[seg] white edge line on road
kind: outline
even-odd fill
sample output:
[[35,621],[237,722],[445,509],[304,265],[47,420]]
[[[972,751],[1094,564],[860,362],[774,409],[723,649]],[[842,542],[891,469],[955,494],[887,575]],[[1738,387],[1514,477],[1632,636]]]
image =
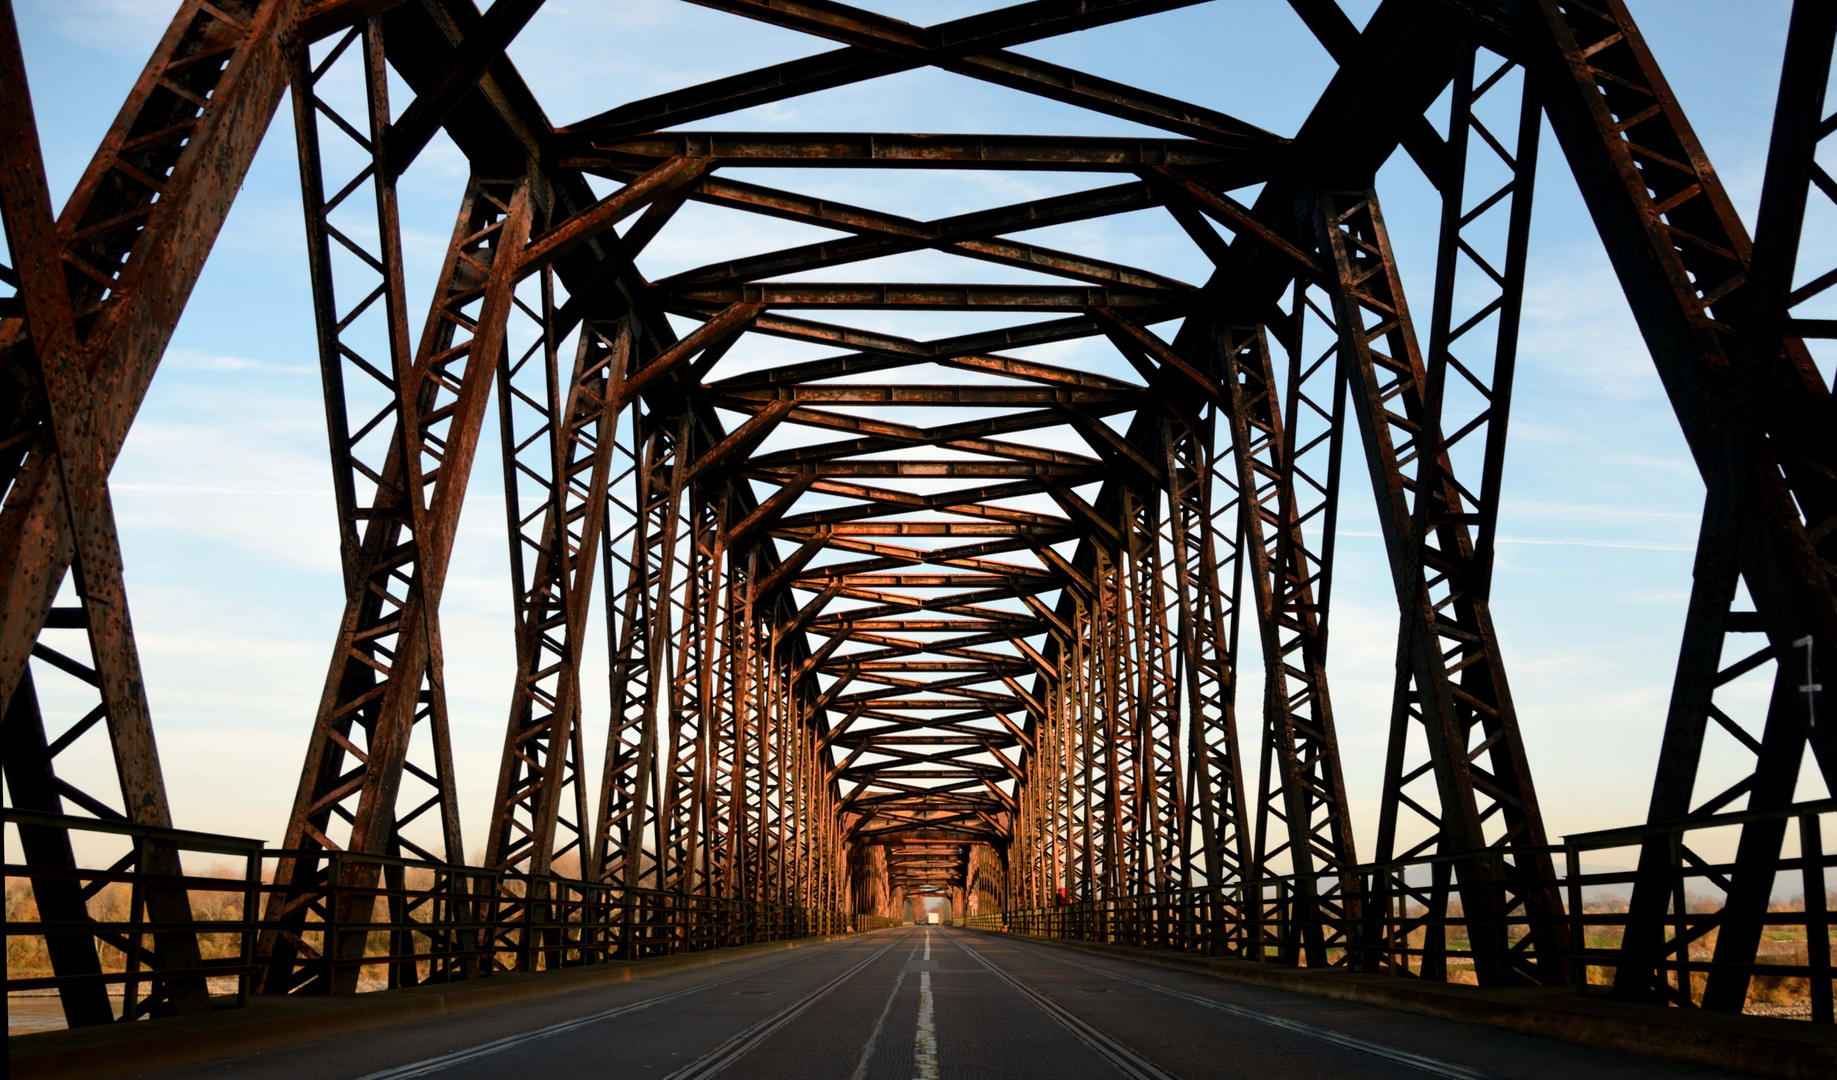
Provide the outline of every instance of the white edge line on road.
[[819,1001],[848,981],[863,969],[899,944],[895,941],[880,949],[843,973],[778,1013],[732,1037],[694,1062],[670,1074],[663,1080],[705,1080],[716,1075],[739,1060],[771,1035],[788,1024]]
[[1132,1080],[1176,1080],[1173,1076],[1079,1017],[969,947],[960,939],[953,938],[957,946],[1004,981]]
[[1161,986],[1057,956],[1044,949],[1037,950],[1058,962],[1254,1021],[1379,1057],[1454,1080],[1503,1080],[1498,1076],[1331,1030]]
[[440,1069],[499,1052],[524,1043],[550,1037],[598,1022],[634,1012],[741,979],[757,975],[812,958],[813,953],[681,990],[565,1021],[532,1031],[524,1032],[437,1057],[368,1074],[358,1080],[404,1080],[425,1075]]
[[897,976],[886,1002],[864,1046],[859,1060],[851,1076],[851,1080],[865,1080],[869,1063],[892,1006],[902,986],[905,972],[902,970]]
[[[865,1080],[870,1061],[893,1004],[903,983],[905,971],[903,967],[896,979],[880,1014],[863,1047],[862,1053],[850,1080]],[[916,942],[907,956],[909,961],[916,957],[918,950]]]

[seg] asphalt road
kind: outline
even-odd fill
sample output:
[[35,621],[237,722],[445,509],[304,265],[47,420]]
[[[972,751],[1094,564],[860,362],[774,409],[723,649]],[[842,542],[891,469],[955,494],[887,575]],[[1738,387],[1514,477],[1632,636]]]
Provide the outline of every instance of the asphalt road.
[[278,1080],[543,1077],[649,1077],[664,1080],[815,1078],[854,1080],[1162,1078],[1373,1078],[1563,1077],[1632,1080],[1731,1076],[1425,1017],[1268,990],[1042,944],[938,927],[908,927],[585,992],[417,1023],[146,1076]]

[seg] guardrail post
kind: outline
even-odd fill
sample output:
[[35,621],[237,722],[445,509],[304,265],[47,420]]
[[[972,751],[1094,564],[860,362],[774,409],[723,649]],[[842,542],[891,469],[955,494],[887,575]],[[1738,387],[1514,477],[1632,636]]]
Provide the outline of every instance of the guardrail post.
[[[385,894],[385,908],[391,928],[388,933],[388,949],[391,956],[412,956],[414,952],[410,919],[405,868],[401,864],[389,863],[382,868],[381,878]],[[386,966],[388,987],[392,989],[416,984],[419,980],[415,962],[411,959],[406,961],[393,960]]]
[[1241,883],[1238,887],[1238,909],[1239,924],[1234,932],[1238,940],[1239,954],[1246,960],[1263,961],[1261,907],[1261,884]]
[[446,965],[450,978],[469,978],[482,976],[475,916],[476,907],[475,898],[477,880],[455,868],[445,874],[445,898],[441,921],[441,932],[449,958]]
[[1392,865],[1363,872],[1354,869],[1351,876],[1360,889],[1361,971],[1396,976],[1400,962],[1407,968],[1408,929],[1406,919],[1406,895],[1398,878],[1399,870]]
[[1580,849],[1574,842],[1566,840],[1564,848],[1567,902],[1572,948],[1568,977],[1577,984],[1580,993],[1586,993],[1588,972],[1585,903],[1581,878]]
[[[449,961],[448,969],[454,978],[482,978],[490,973],[491,965],[489,957],[481,951],[487,940],[480,926],[480,891],[488,886],[486,880],[456,868],[449,871],[447,877],[448,901],[446,906],[444,931],[450,952],[457,955]],[[495,887],[491,886],[491,895],[495,895]]]
[[255,964],[259,937],[260,902],[262,889],[261,872],[264,859],[264,848],[258,846],[245,854],[245,872],[240,914],[239,963],[244,970],[238,974],[237,1008],[246,1007],[252,990],[253,976],[251,970]]
[[1665,981],[1668,966],[1677,979],[1677,989],[1685,1001],[1695,1001],[1689,970],[1689,949],[1685,934],[1688,924],[1688,897],[1683,869],[1683,832],[1678,831],[1668,834],[1667,848],[1671,873],[1673,918],[1671,922],[1671,941],[1682,943],[1669,960],[1661,958],[1658,970],[1658,981]]
[[[40,922],[81,922],[89,919],[81,880],[73,876],[28,877]],[[17,829],[26,868],[72,872],[78,870],[67,829],[51,825],[19,823]],[[88,932],[45,935],[46,948],[57,976],[100,976],[101,968],[95,937]],[[106,986],[98,983],[61,987],[59,993],[67,1025],[72,1028],[112,1023],[114,1016]],[[48,774],[42,776],[22,767],[19,734],[12,733],[5,764],[7,784],[17,804],[30,804],[21,791],[33,784],[49,785]],[[5,728],[15,728],[37,721],[35,699],[28,701],[29,687],[21,691],[3,717]],[[24,732],[38,732],[37,743],[44,743],[41,728],[25,727]]]
[[[125,1022],[133,1021],[139,1012],[140,961],[143,949],[144,922],[143,911],[146,900],[145,887],[137,881],[130,885],[129,916],[129,929],[125,939],[127,948],[124,954],[124,985],[120,1021]],[[134,850],[133,866],[136,870],[145,871],[147,851],[145,837],[135,836],[132,841]]]
[[1442,861],[1431,864],[1430,903],[1425,914],[1425,934],[1419,976],[1426,980],[1446,982],[1448,978],[1448,952],[1449,896],[1454,867],[1451,862]]
[[1278,881],[1276,885],[1276,920],[1279,945],[1278,954],[1282,963],[1292,966],[1298,966],[1298,955],[1295,945],[1295,930],[1292,917],[1293,913],[1290,898],[1290,891],[1286,881]]
[[337,959],[340,955],[341,923],[343,919],[343,906],[344,852],[334,850],[328,859],[326,886],[325,928],[322,938],[322,960],[324,968],[324,979],[328,994],[337,994],[336,975]]
[[1822,1024],[1833,1023],[1832,967],[1830,955],[1829,914],[1827,910],[1823,847],[1819,815],[1815,812],[1800,815],[1801,860],[1812,1022]]

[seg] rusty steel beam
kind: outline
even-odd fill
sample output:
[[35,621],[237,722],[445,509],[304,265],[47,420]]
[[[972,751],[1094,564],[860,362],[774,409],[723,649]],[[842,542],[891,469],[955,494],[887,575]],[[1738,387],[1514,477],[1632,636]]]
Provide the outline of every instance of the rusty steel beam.
[[9,4],[0,14],[0,108],[7,118],[0,126],[0,206],[30,342],[36,354],[47,431],[40,450],[55,461],[73,550],[79,608],[75,619],[87,631],[94,665],[92,681],[99,690],[114,750],[127,820],[164,827],[172,826],[129,614],[119,542],[107,481],[108,455],[95,423],[101,410],[88,375],[91,360],[79,339],[57,229],[51,211],[26,75]]
[[386,139],[385,167],[397,177],[404,172],[491,65],[542,6],[544,0],[509,0],[492,4],[478,24],[465,37],[438,83],[421,93],[390,124]]
[[[1245,556],[1256,601],[1265,673],[1264,746],[1255,849],[1258,868],[1267,875],[1270,859],[1285,852],[1297,877],[1294,932],[1310,967],[1329,964],[1328,950],[1348,945],[1359,917],[1350,876],[1357,860],[1327,677],[1324,621],[1315,601],[1319,565],[1310,552],[1297,502],[1292,443],[1285,426],[1266,334],[1258,328],[1219,328],[1212,344],[1231,400],[1225,412],[1231,425]],[[1286,826],[1287,840],[1277,843],[1268,819],[1275,817]]]
[[[536,312],[540,330],[533,345],[514,363],[507,350],[500,359],[498,394],[517,629],[518,672],[486,846],[486,865],[501,870],[527,866],[529,874],[547,875],[556,859],[570,854],[583,863],[590,856],[586,786],[580,742],[580,658],[604,523],[618,405],[630,350],[629,328],[615,323],[608,338],[591,325],[580,337],[564,383],[552,321],[556,307],[555,285],[544,277]],[[544,489],[533,507],[524,512],[521,485],[529,479]],[[526,967],[529,939],[519,941]],[[533,902],[521,912],[528,918],[537,914]]]
[[[1415,480],[1419,490],[1446,487],[1458,492],[1460,523],[1472,529],[1471,569],[1459,588],[1484,600],[1489,594],[1521,309],[1541,117],[1531,75],[1511,61],[1482,52],[1469,40],[1457,46],[1449,128],[1438,185],[1443,202],[1417,443],[1422,463]],[[1409,705],[1409,675],[1400,668],[1395,695],[1378,832],[1377,858],[1414,857],[1444,840],[1434,815],[1419,809],[1431,805],[1429,774],[1410,761],[1424,755],[1413,747],[1414,714]],[[1450,902],[1445,870],[1414,898],[1424,910],[1424,969],[1445,971],[1446,944],[1436,916]],[[1418,498],[1412,530],[1422,536],[1444,518],[1449,509],[1433,499]],[[1442,472],[1456,451],[1479,452],[1478,477]],[[1399,853],[1399,824],[1429,825],[1426,836]],[[1482,180],[1499,175],[1502,166],[1506,180],[1469,192],[1469,173]],[[1559,978],[1555,965],[1539,961],[1538,979]],[[1480,116],[1488,93],[1499,103],[1490,120]],[[1407,938],[1414,928],[1407,925],[1393,932],[1393,938]],[[1535,944],[1548,955],[1557,944],[1547,939]],[[1517,74],[1517,100],[1508,99]]]
[[803,246],[686,271],[661,280],[667,286],[749,280],[817,267],[828,267],[929,247],[984,261],[1076,277],[1104,284],[1151,288],[1186,287],[1160,275],[1068,253],[999,239],[1000,232],[1044,228],[1157,206],[1158,200],[1145,184],[1128,184],[1059,196],[927,222],[719,178],[703,181],[692,198],[698,201],[827,228],[838,228],[861,234],[858,238]]
[[[713,346],[697,364],[707,364],[724,349],[725,343],[705,341],[675,352],[676,336],[655,312],[640,310],[638,281],[630,270],[630,254],[656,231],[691,188],[696,177],[694,162],[618,244],[595,239],[556,265],[558,273],[573,295],[602,295],[613,311],[633,311],[640,331],[635,340],[640,385],[625,384],[632,401],[654,393],[671,394],[702,344]],[[580,214],[594,202],[579,174],[553,165],[542,151],[550,136],[537,104],[509,64],[501,62],[492,66],[447,123],[448,132],[481,170],[522,169],[537,163],[549,185],[541,194],[555,198],[551,221],[564,212]],[[441,62],[451,59],[455,45],[477,30],[479,18],[457,2],[434,9],[404,8],[390,19],[391,60],[410,83],[425,91],[442,76]],[[607,784],[600,799],[622,805],[649,785],[634,769],[636,758],[623,752],[622,735],[609,745]],[[631,534],[609,524],[605,533],[611,641],[626,640],[618,619],[631,590],[611,591],[621,560],[612,554]],[[620,707],[614,717],[615,733],[633,734],[643,726],[634,711]],[[596,815],[596,836],[632,821],[633,815],[618,811]],[[835,874],[827,869],[818,879],[803,878],[796,889],[834,889]],[[810,828],[803,828],[795,841],[808,853],[827,850]],[[649,665],[614,659],[615,680]],[[718,430],[711,412],[692,404],[700,429]],[[818,801],[816,794],[799,790],[793,794],[793,811]],[[765,863],[787,867],[784,849],[762,850]],[[607,858],[588,860],[617,880],[624,872]],[[751,492],[736,486],[736,507],[750,510]],[[648,802],[652,825],[658,800],[638,794],[640,806]],[[615,451],[621,463],[631,460],[629,448]],[[788,749],[768,740],[769,755]],[[777,782],[769,763],[762,775]],[[615,703],[626,700],[615,684]],[[617,853],[626,847],[622,842],[608,845]],[[563,320],[577,314],[564,307]],[[622,644],[616,655],[632,655]],[[773,812],[773,821],[792,820]]]
[[[289,0],[233,3],[215,9],[194,1],[181,7],[64,208],[57,222],[74,321],[88,358],[95,415],[91,421],[105,472],[114,462],[186,300],[287,81],[282,44],[298,6]],[[10,699],[72,555],[61,481],[39,420],[43,398],[34,388],[15,398],[8,434],[29,450],[13,459],[0,531],[0,697]],[[0,352],[26,348],[23,321],[13,317],[0,326]],[[213,57],[217,64],[195,63],[198,55]]]
[[1283,155],[1271,149],[1230,149],[1191,140],[1028,136],[829,132],[796,133],[696,132],[605,138],[588,131],[561,134],[558,152],[562,166],[590,170],[603,166],[615,169],[680,155],[706,159],[718,167],[775,168],[862,168],[1130,172],[1146,167],[1169,165],[1204,170],[1234,187],[1258,183],[1280,169]]
[[[531,241],[520,262],[520,274],[529,275],[546,268],[592,242],[629,215],[671,197],[684,186],[697,184],[703,173],[701,166],[692,160],[678,157],[668,159],[641,173],[633,174],[621,189],[558,222],[552,223]],[[595,267],[594,280],[606,281],[606,266],[615,261],[609,256]],[[632,247],[633,235],[629,234],[616,245],[622,251]],[[617,270],[630,262],[630,255],[625,255]]]
[[1135,394],[1125,395],[1112,391],[1046,388],[1029,386],[880,385],[852,383],[803,385],[782,389],[757,389],[737,387],[722,396],[730,399],[815,404],[980,407],[1068,405],[1086,406],[1119,403],[1134,404]]
[[[1049,365],[990,354],[994,350],[1055,343],[1093,336],[1100,332],[1096,320],[1083,316],[969,334],[924,343],[891,335],[767,314],[755,319],[753,329],[759,333],[817,344],[838,346],[861,350],[858,354],[805,362],[719,380],[725,386],[784,382],[887,369],[934,361],[973,370],[998,371],[1023,379],[1037,373],[1037,381],[1059,381],[1075,385],[1118,385],[1117,381],[1098,375],[1082,375]],[[1177,312],[1154,310],[1154,318],[1137,317],[1142,323],[1177,318]]]
[[[421,702],[439,695],[438,610],[453,541],[513,301],[517,261],[531,227],[530,197],[526,183],[473,179],[466,188],[441,274],[441,283],[413,357],[398,354],[395,369],[395,431],[377,482],[365,533],[284,843],[306,854],[283,861],[275,876],[290,887],[271,901],[272,916],[304,923],[311,895],[326,871],[317,853],[342,850],[379,855],[401,840],[395,805],[415,727],[423,718]],[[269,993],[294,992],[301,979],[325,979],[333,990],[352,990],[359,973],[354,966],[316,973],[311,964],[299,969],[290,935],[276,939],[264,988]],[[356,864],[348,868],[359,888],[375,881],[375,864]],[[343,837],[333,836],[333,818],[350,827]],[[350,753],[360,735],[365,743],[361,753]],[[361,950],[362,938],[345,944]]]
[[699,4],[798,29],[904,59],[918,59],[949,71],[1141,123],[1216,142],[1275,141],[1275,135],[1213,110],[1003,50],[964,55],[962,42],[967,35],[962,28],[922,28],[837,4],[825,5],[819,12],[812,4],[793,11],[754,0],[692,0]]
[[[890,74],[953,56],[968,56],[982,49],[997,49],[1189,5],[1199,0],[1052,0],[1020,4],[922,29],[853,9],[837,19],[838,4],[816,18],[791,16],[793,28],[832,37],[852,23],[851,47],[746,73],[627,105],[569,126],[569,130],[591,129],[617,133],[640,133]],[[782,5],[733,4],[735,11],[776,22],[788,19]],[[890,44],[903,49],[924,49],[917,56],[893,57],[884,52]]]
[[[0,325],[0,367],[16,374],[5,402],[4,507],[0,509],[0,699],[6,714],[8,774],[15,805],[57,812],[67,797],[92,814],[166,828],[172,823],[131,626],[107,478],[175,325],[287,82],[281,46],[297,15],[295,2],[229,2],[219,6],[183,3],[64,208],[53,223],[10,3],[0,53],[0,93],[5,95],[3,200],[18,303]],[[27,658],[35,656],[97,688],[102,704],[53,742],[47,742]],[[115,765],[121,810],[57,777],[55,757],[104,719]],[[124,998],[122,1018],[209,1010],[208,992],[202,981],[152,982],[140,998]],[[195,933],[160,932],[149,954],[134,957],[150,969],[198,967],[200,950]],[[145,895],[146,914],[158,922],[189,924],[192,912],[185,892],[155,887]],[[93,660],[86,666],[39,641],[43,629],[60,625],[86,629]],[[85,988],[64,992],[66,1019],[73,1026],[109,1022],[111,1007]],[[63,939],[52,950],[58,975],[94,973],[94,947]],[[54,887],[39,900],[43,917],[88,921],[83,897]],[[71,866],[69,841],[21,832],[33,862]],[[158,875],[179,873],[177,852],[154,844],[144,851],[136,869]],[[80,611],[53,613],[54,598],[73,563]]]
[[[79,340],[62,255],[64,246],[53,218],[22,54],[9,2],[0,12],[0,174],[0,205],[25,323],[36,358],[46,430],[38,451],[55,459],[72,544],[78,609],[70,614],[86,630],[93,666],[85,677],[100,693],[122,797],[123,811],[97,807],[128,821],[168,828],[172,822],[130,617],[119,541],[107,479],[109,455],[96,424],[101,411],[89,375],[92,357]],[[9,719],[9,727],[25,728],[25,797],[54,812],[61,808],[41,721],[28,715]],[[163,1002],[125,1000],[122,1017],[131,1019],[143,1011],[198,1013],[210,1009],[205,985],[190,981],[165,985]],[[153,968],[196,968],[201,954],[195,936],[167,933],[156,935]],[[184,892],[155,888],[146,897],[149,915],[164,922],[190,922],[192,909]],[[89,918],[83,899],[52,883],[44,918],[82,922]],[[66,1004],[66,1018],[76,1024],[107,1022],[110,1008],[79,989]],[[57,950],[65,972],[76,975],[95,971],[94,947],[65,940]],[[137,869],[154,874],[179,874],[177,851],[154,846],[138,852]],[[54,864],[73,865],[67,835],[32,838]],[[27,683],[12,709],[36,712],[36,692]],[[51,791],[30,792],[34,780],[50,783]]]
[[836,307],[858,309],[965,311],[991,308],[1027,312],[1167,306],[1179,303],[1182,293],[1047,286],[920,285],[867,285],[812,283],[788,284],[765,283],[723,287],[659,289],[664,305],[680,305],[690,310],[705,310],[743,304],[774,308]]
[[[1567,12],[1544,2],[1530,5],[1535,37],[1557,71],[1546,109],[1626,293],[1709,494],[1698,548],[1695,580],[1648,819],[1666,823],[1714,812],[1745,795],[1753,809],[1790,804],[1807,748],[1828,780],[1837,772],[1837,746],[1809,724],[1823,692],[1800,687],[1829,685],[1832,645],[1837,642],[1837,586],[1830,573],[1837,488],[1832,482],[1832,396],[1800,336],[1821,328],[1793,320],[1790,309],[1828,285],[1828,274],[1795,291],[1792,284],[1815,148],[1824,131],[1822,71],[1829,71],[1833,33],[1828,14],[1811,5],[1795,5],[1756,241],[1750,237],[1625,4],[1610,2],[1598,10]],[[1680,993],[1654,974],[1654,964],[1674,946],[1667,920],[1678,859],[1693,856],[1647,845],[1641,857],[1628,933],[1629,963],[1614,989],[1621,998],[1676,1000]],[[1784,838],[1784,823],[1763,822],[1742,828],[1714,958],[1724,964],[1755,955]],[[1774,692],[1758,739],[1715,708],[1713,692],[1743,665],[1722,666],[1726,634],[1765,634],[1750,663],[1774,663]],[[1713,718],[1755,754],[1741,781],[1705,802],[1692,806],[1707,724]],[[1747,973],[1720,969],[1709,975],[1701,1006],[1738,1013],[1747,999]],[[1738,578],[1755,611],[1730,611]]]
[[292,36],[297,44],[310,44],[334,34],[342,33],[362,25],[372,16],[381,14],[406,0],[319,0],[304,5]]
[[[392,453],[399,451],[399,376],[410,348],[396,187],[387,159],[389,100],[382,23],[372,17],[347,32],[313,64],[308,48],[298,47],[291,58],[296,135],[309,260],[346,592],[359,588],[366,565],[365,543],[381,543],[387,524],[359,505],[359,491],[368,493],[389,470]],[[413,725],[424,730],[422,762],[382,760],[383,770],[403,773],[393,785],[406,811],[391,806],[371,811],[393,819],[384,850],[391,855],[433,856],[432,851],[402,834],[404,827],[429,814],[437,820],[440,858],[455,863],[464,858],[437,622],[431,626],[426,690],[419,695]],[[359,162],[355,174],[326,183],[323,140],[346,144],[333,150],[332,159]],[[369,230],[349,223],[335,225],[332,216],[351,202],[369,205]],[[413,985],[423,978],[418,964],[402,963],[390,967],[392,985]],[[353,121],[340,115],[333,100],[362,100],[366,115]],[[295,933],[312,911],[310,899],[301,901],[287,919]],[[286,868],[310,882],[318,876],[312,868],[295,865]],[[391,940],[404,951],[412,945],[412,933],[398,932]],[[401,781],[415,782],[426,788],[401,799]],[[407,915],[407,900],[395,897],[390,905],[391,914]],[[334,252],[355,256],[355,261],[340,260],[344,278],[334,273]],[[348,84],[328,95],[320,90],[327,80]],[[374,413],[361,402],[382,400]],[[392,884],[402,873],[392,868],[387,874]]]
[[[1488,945],[1489,960],[1477,962],[1487,982],[1560,980],[1554,914],[1559,908],[1539,809],[1486,595],[1489,568],[1481,564],[1472,544],[1470,498],[1456,479],[1427,401],[1427,377],[1375,194],[1322,192],[1319,228],[1339,276],[1329,289],[1358,421],[1403,618],[1395,715],[1422,726],[1440,801],[1434,822],[1443,851],[1478,854],[1491,847],[1517,855],[1509,866],[1472,857],[1455,865],[1468,911],[1488,910],[1487,905],[1523,904],[1536,930],[1510,951],[1501,935]],[[1494,840],[1486,836],[1485,821],[1499,816],[1504,831]],[[1402,769],[1394,758],[1386,773]]]

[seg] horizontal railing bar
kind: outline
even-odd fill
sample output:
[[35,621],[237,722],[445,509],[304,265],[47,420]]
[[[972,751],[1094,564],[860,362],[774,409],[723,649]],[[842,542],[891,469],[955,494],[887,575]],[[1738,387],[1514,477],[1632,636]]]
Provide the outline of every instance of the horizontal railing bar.
[[263,850],[265,842],[257,839],[227,836],[137,824],[125,821],[112,821],[0,807],[0,822],[17,826],[79,830],[163,841],[186,850],[224,854],[238,854]]
[[1638,844],[1648,836],[1688,832],[1790,818],[1798,818],[1837,812],[1837,797],[1766,809],[1735,811],[1712,815],[1574,834],[1565,834],[1565,846],[1587,851]]

